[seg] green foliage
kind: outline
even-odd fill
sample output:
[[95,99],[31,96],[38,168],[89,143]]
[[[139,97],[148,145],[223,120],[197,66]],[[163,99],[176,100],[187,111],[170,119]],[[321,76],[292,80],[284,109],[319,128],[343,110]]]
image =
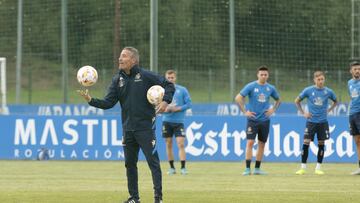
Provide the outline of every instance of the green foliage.
[[[236,92],[246,83],[256,78],[254,69],[263,64],[269,65],[271,71],[270,82],[276,85],[281,92],[300,91],[302,87],[312,84],[308,76],[316,69],[325,70],[332,80],[329,84],[337,89],[343,89],[349,76],[347,66],[350,57],[351,31],[351,1],[323,0],[304,1],[290,0],[237,0],[235,6]],[[223,95],[231,93],[224,93],[224,88],[229,88],[229,0],[180,0],[176,1],[158,0],[158,19],[158,69],[161,74],[168,68],[176,69],[179,73],[179,81],[190,89],[221,89]],[[150,2],[141,0],[114,0],[110,1],[88,0],[68,1],[68,14],[67,18],[69,65],[73,70],[84,65],[91,65],[100,70],[116,71],[119,52],[124,46],[133,46],[139,49],[141,66],[149,69],[150,59]],[[23,75],[33,69],[46,66],[43,70],[49,74],[61,70],[61,1],[51,1],[34,0],[24,1],[23,32]],[[17,22],[17,1],[9,0],[0,0],[0,55],[9,58],[8,73],[15,76]],[[51,84],[54,82],[49,79],[35,75],[33,80],[43,80]],[[14,89],[15,81],[9,81],[9,89]],[[211,85],[209,83],[209,70],[213,73]],[[223,100],[228,101],[232,99],[227,96]],[[24,89],[29,89],[26,84],[22,84]],[[74,75],[69,75],[71,80],[75,79]],[[41,88],[34,85],[33,89]],[[114,8],[119,3],[119,9]]]

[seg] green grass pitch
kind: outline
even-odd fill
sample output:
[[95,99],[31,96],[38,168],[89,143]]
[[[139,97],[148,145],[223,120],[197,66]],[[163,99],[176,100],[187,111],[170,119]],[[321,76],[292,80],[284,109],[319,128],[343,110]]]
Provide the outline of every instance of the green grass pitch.
[[[280,202],[322,202],[326,203],[335,202],[360,202],[360,176],[352,176],[348,174],[356,168],[356,164],[323,164],[323,169],[327,173],[323,176],[317,176],[313,174],[314,164],[308,164],[308,174],[301,176],[295,175],[295,171],[299,168],[299,163],[263,163],[262,168],[270,174],[263,176],[251,176],[245,177],[241,175],[244,167],[244,163],[236,162],[188,162],[189,175],[183,176],[179,174],[172,176],[166,175],[167,163],[162,162],[164,203],[187,203],[244,202],[248,203],[263,202],[275,203]],[[106,203],[121,202],[128,197],[124,162],[106,161],[49,161],[45,162],[29,161],[0,161],[0,202],[33,203],[51,203],[64,202],[79,203],[83,202]],[[145,162],[139,162],[139,188],[142,203],[153,202],[152,182],[150,172]]]

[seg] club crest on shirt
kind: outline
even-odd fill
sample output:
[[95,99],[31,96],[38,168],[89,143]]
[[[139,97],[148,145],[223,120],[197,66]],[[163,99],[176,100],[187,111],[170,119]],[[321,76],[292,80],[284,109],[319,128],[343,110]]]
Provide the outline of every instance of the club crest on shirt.
[[120,77],[118,82],[118,86],[121,87],[123,87],[125,82],[123,77]]
[[139,74],[138,72],[135,76],[135,78],[134,82],[137,82],[142,81],[141,76],[140,72]]
[[351,97],[353,98],[357,98],[359,95],[357,90],[356,89],[352,89],[351,92]]
[[254,92],[259,92],[259,90],[260,89],[256,88],[255,87]]
[[270,91],[270,88],[268,87],[266,87],[266,91]]
[[252,129],[253,128],[249,127],[248,126],[247,133],[252,133]]
[[322,106],[323,104],[323,99],[322,101],[321,97],[316,97],[314,100],[314,104],[318,106]]
[[262,93],[258,95],[258,101],[262,103],[266,102],[266,96]]

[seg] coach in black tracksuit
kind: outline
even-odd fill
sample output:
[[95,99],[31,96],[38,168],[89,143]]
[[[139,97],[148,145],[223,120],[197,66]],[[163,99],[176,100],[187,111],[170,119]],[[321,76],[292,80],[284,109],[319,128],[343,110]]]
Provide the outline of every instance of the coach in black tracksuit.
[[[140,202],[138,190],[138,176],[137,165],[139,149],[141,148],[146,158],[148,164],[151,170],[155,193],[155,203],[162,203],[162,178],[159,158],[156,148],[155,121],[156,113],[163,112],[171,101],[175,90],[174,85],[168,81],[162,76],[157,75],[154,73],[143,69],[138,66],[139,60],[139,55],[137,50],[132,47],[125,47],[122,51],[119,58],[119,73],[113,77],[112,82],[104,99],[91,98],[87,90],[79,93],[87,100],[90,105],[98,108],[107,109],[111,108],[119,101],[121,106],[122,112],[123,140],[125,157],[125,164],[127,175],[130,198],[123,203],[136,203]],[[154,85],[160,85],[165,88],[165,94],[162,101],[155,109],[147,100],[146,95],[149,88]]]

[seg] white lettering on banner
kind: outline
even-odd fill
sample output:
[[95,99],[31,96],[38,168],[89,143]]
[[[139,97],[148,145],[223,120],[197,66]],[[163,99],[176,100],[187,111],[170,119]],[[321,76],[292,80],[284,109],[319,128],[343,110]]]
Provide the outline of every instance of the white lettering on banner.
[[77,131],[76,130],[71,128],[70,126],[76,126],[78,125],[78,121],[71,119],[67,120],[64,123],[63,129],[66,135],[67,134],[69,135],[73,138],[70,140],[64,138],[62,142],[65,145],[73,145],[77,143],[79,139],[79,135]]
[[214,138],[217,136],[217,132],[212,131],[208,131],[210,132],[206,133],[205,138],[205,143],[209,145],[209,148],[205,149],[204,154],[206,155],[210,155],[210,156],[214,155],[217,151],[218,150],[218,146],[217,142]]
[[83,158],[88,159],[89,157],[89,150],[84,150],[82,154],[83,154]]
[[241,133],[240,133],[237,131],[236,130],[233,134],[234,140],[234,153],[239,156],[241,156],[244,152],[243,148],[242,150],[241,147],[241,140],[246,140],[246,133],[245,131],[241,131]]
[[112,155],[111,151],[108,149],[107,149],[104,154],[104,156],[106,159],[110,159]]
[[107,146],[108,144],[108,124],[107,120],[103,120],[102,123],[103,128],[102,129],[102,144],[103,146]]
[[[70,146],[78,144],[80,138],[78,130],[76,128],[80,124],[86,127],[86,143],[89,147],[93,145],[94,133],[94,128],[100,128],[102,133],[101,134],[101,141],[103,146],[122,146],[122,135],[117,135],[117,120],[113,119],[109,123],[108,120],[90,119],[85,119],[80,122],[74,119],[65,120],[61,127],[55,126],[53,119],[46,119],[42,127],[38,124],[36,124],[36,119],[15,119],[14,145],[50,145],[59,145],[59,139],[61,142],[61,144]],[[109,136],[111,137],[111,143],[109,143]],[[40,140],[39,144],[36,140]],[[36,135],[40,136],[37,139]],[[112,133],[109,135],[109,131]],[[40,130],[41,134],[38,132]],[[101,125],[97,124],[101,123]]]
[[15,149],[14,152],[14,158],[19,158],[20,156],[20,151],[17,149]]
[[25,157],[27,158],[31,158],[32,154],[32,150],[28,149],[26,149],[24,153]]
[[[346,155],[349,157],[353,156],[355,153],[353,149],[353,139],[349,132],[345,131],[344,131],[337,137],[336,144],[336,151],[339,156],[340,157],[344,157],[342,156]],[[346,147],[347,148],[343,149],[343,142],[344,138],[346,141]]]
[[[99,159],[97,158],[106,159],[124,159],[124,152],[121,150],[117,150],[113,151],[109,149],[103,150],[91,150],[87,149],[81,150],[69,150],[67,151],[62,149],[60,150],[49,149],[48,154],[49,152],[49,158],[61,157],[59,158],[62,159]],[[14,149],[14,158],[19,159],[36,159],[36,150],[28,149]],[[100,157],[99,155],[99,151],[101,155]]]
[[52,145],[58,145],[58,141],[54,125],[53,121],[51,119],[47,119],[45,123],[45,125],[42,136],[40,141],[40,145],[45,145],[46,143],[47,138],[50,133],[50,135],[52,141]]
[[325,148],[324,157],[328,157],[332,155],[335,151],[333,149],[334,140],[333,139],[329,139],[325,141]]
[[[228,146],[229,138],[234,138],[234,146],[233,153],[239,157],[244,154],[245,149],[241,149],[242,142],[246,142],[246,132],[244,131],[239,132],[235,131],[232,133],[228,131],[228,123],[225,122],[220,132],[212,130],[205,132],[201,129],[204,124],[200,123],[192,122],[186,130],[188,143],[185,149],[186,153],[195,156],[207,155],[212,156],[219,152],[219,144],[220,146],[220,153],[225,157],[229,155],[233,150]],[[295,131],[291,131],[282,137],[280,133],[280,124],[272,124],[273,132],[273,139],[265,143],[264,156],[269,156],[273,153],[278,158],[283,152],[285,157],[299,157],[301,153],[302,140],[300,134]],[[327,157],[332,155],[335,151],[333,148],[336,147],[336,152],[340,157],[347,155],[349,157],[353,156],[354,154],[352,139],[348,132],[344,131],[337,137],[336,142],[331,138],[325,142],[325,151],[324,156]],[[317,155],[318,148],[312,141],[310,147],[312,153]],[[253,156],[256,156],[257,151],[258,141],[256,140],[253,147]],[[334,125],[329,127],[330,134],[335,130],[336,126]],[[344,147],[344,140],[346,146]]]
[[231,103],[230,108],[231,115],[239,115],[240,111],[238,105],[232,104]]
[[227,128],[228,124],[226,123],[224,123],[224,125],[223,129],[219,134],[220,139],[221,137],[221,151],[222,155],[227,156],[230,152],[228,148],[227,141],[228,138],[231,137],[231,134],[227,132],[228,126]]
[[281,141],[280,136],[280,124],[274,124],[276,125],[272,125],[273,130],[274,134],[273,132],[274,140],[274,155],[276,156],[280,156],[282,152],[280,148],[281,148],[280,145]]
[[77,155],[75,150],[72,150],[72,152],[70,156],[70,158],[75,159],[77,158]]
[[[291,155],[298,156],[301,154],[300,147],[300,135],[294,131],[289,132],[284,138],[283,144],[284,148],[284,154],[288,157],[293,156]],[[293,147],[292,149],[290,148],[291,144],[291,139]]]
[[271,153],[270,146],[270,142],[266,142],[264,150],[264,156],[269,156]]
[[221,104],[219,105],[218,105],[217,109],[217,113],[216,115],[224,116],[228,115],[235,116],[244,114],[240,111],[240,110],[238,105],[236,104]]
[[53,116],[61,116],[66,115],[64,116],[69,116],[76,115],[74,116],[87,115],[104,115],[104,110],[102,109],[98,109],[94,107],[90,106],[76,106],[78,105],[70,106],[64,106],[56,105],[52,105],[50,106],[39,106],[38,111],[38,115]]
[[82,122],[82,124],[87,125],[87,144],[88,146],[92,146],[93,144],[93,127],[94,125],[98,125],[98,120],[90,119],[84,119]]
[[[265,143],[264,152],[264,156],[267,156],[271,154],[270,147],[270,143],[269,141]],[[255,157],[256,157],[258,145],[258,140],[256,139],[254,143],[252,153],[254,158]]]
[[192,122],[187,128],[186,132],[187,138],[187,145],[185,148],[186,153],[188,153],[194,156],[198,156],[201,155],[204,150],[204,146],[202,144],[202,147],[200,149],[193,146],[194,142],[201,139],[202,135],[200,132],[198,132],[194,134],[193,130],[199,130],[202,126],[203,125],[202,123],[198,124],[196,122]]
[[243,130],[240,134],[237,130],[232,134],[228,132],[228,124],[224,122],[223,128],[220,133],[210,130],[205,135],[205,143],[208,147],[205,148],[204,144],[199,148],[194,146],[195,142],[200,140],[203,134],[199,132],[194,133],[194,130],[199,130],[204,125],[201,123],[199,124],[193,121],[188,127],[186,131],[187,138],[188,142],[185,151],[190,154],[194,156],[200,156],[201,154],[213,156],[218,150],[218,144],[215,138],[220,136],[221,140],[221,152],[223,156],[227,156],[230,152],[228,145],[228,138],[234,137],[234,144],[235,152],[239,157],[245,151],[241,149],[241,140],[246,140],[246,134]]
[[16,145],[20,145],[20,140],[22,145],[27,145],[30,138],[31,145],[35,145],[36,143],[36,135],[35,120],[33,119],[29,119],[26,125],[26,128],[24,128],[24,124],[22,119],[16,119],[15,124],[15,129],[14,144]]
[[117,135],[118,137],[117,130],[117,120],[111,120],[111,134],[112,132],[111,138],[111,142],[112,146],[122,146],[122,138],[118,138]]

